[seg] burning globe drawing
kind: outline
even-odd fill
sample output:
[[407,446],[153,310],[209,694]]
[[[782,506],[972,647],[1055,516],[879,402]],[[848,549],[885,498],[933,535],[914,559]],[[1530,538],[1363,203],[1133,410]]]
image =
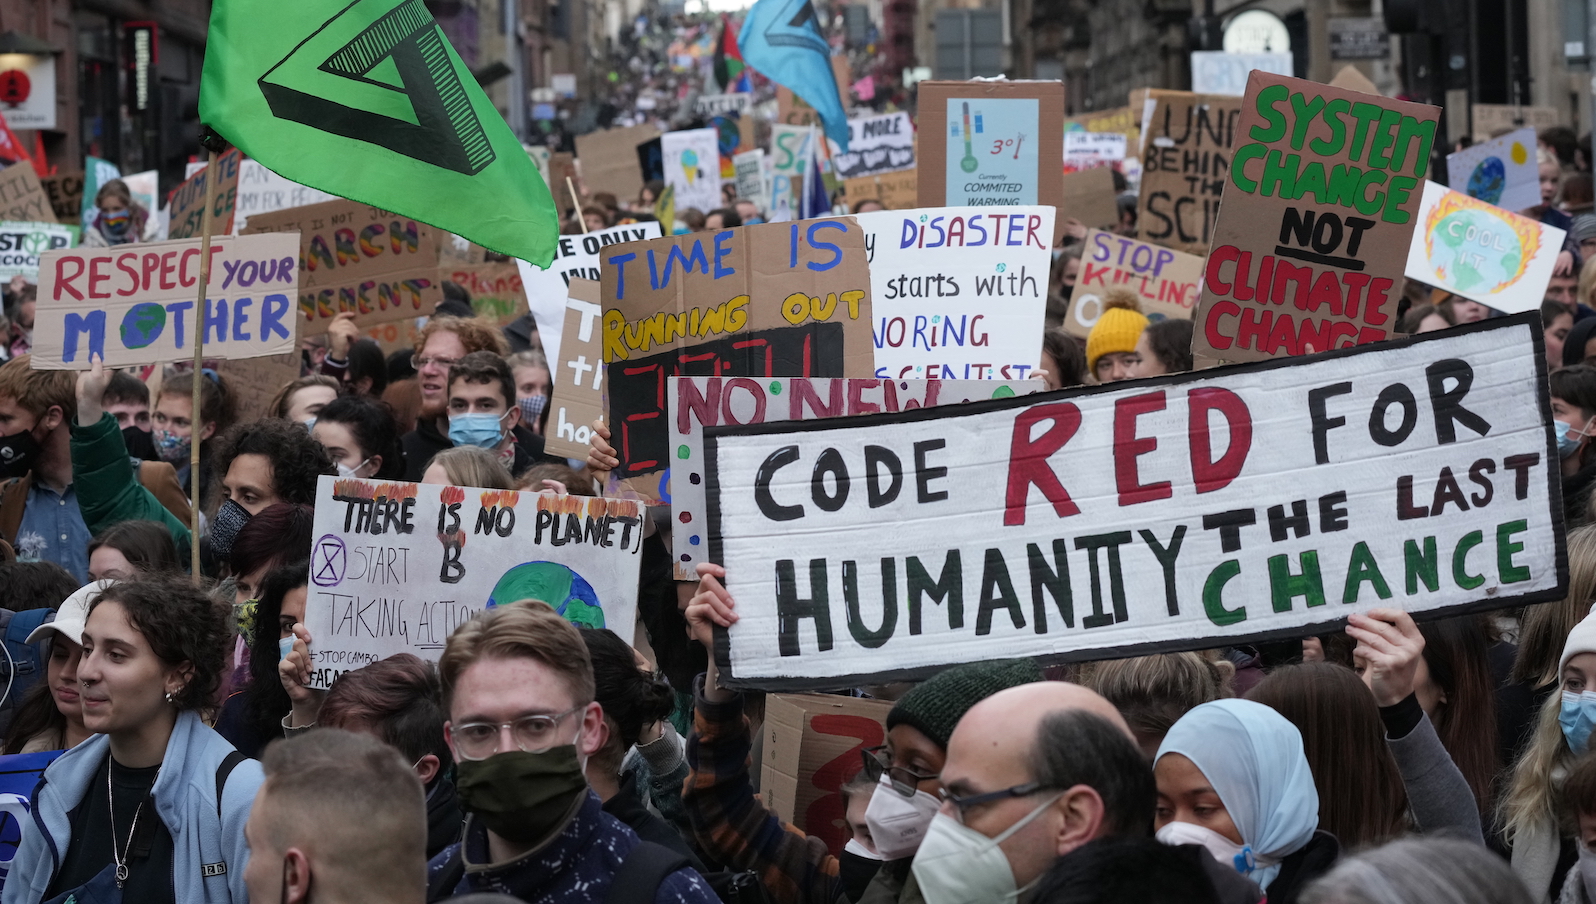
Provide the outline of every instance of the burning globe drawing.
[[536,599],[547,603],[570,622],[581,627],[606,628],[603,610],[595,590],[584,578],[565,565],[541,560],[518,565],[505,572],[495,586],[486,605],[490,608],[526,599]]

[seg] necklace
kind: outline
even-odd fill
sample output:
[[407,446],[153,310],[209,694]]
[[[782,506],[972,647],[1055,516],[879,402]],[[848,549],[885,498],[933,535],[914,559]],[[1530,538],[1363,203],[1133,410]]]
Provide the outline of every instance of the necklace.
[[107,776],[107,788],[112,836],[112,852],[115,865],[115,878],[118,889],[122,888],[129,874],[127,862],[136,831],[137,823],[142,810],[143,800],[141,800],[135,811],[127,842],[123,847],[121,855],[117,856],[116,845],[116,832],[114,812],[114,796],[111,778],[113,762],[108,759]]

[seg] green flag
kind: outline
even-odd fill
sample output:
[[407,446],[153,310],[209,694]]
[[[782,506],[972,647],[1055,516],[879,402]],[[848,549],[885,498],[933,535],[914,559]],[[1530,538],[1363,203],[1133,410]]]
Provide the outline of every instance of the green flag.
[[201,119],[251,157],[287,179],[414,218],[465,237],[489,249],[545,267],[552,261],[558,232],[558,217],[552,198],[535,165],[451,46],[422,0],[356,0],[341,7],[308,0],[214,0],[199,100]]

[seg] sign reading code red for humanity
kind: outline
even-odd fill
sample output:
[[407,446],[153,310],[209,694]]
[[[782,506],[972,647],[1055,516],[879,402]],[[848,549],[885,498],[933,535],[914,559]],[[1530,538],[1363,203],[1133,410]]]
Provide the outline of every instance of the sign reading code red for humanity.
[[1206,266],[1193,343],[1193,353],[1229,361],[1246,361],[1317,352],[1390,338],[1440,109],[1255,71],[1249,77],[1219,217]]
[[1560,493],[1539,322],[1529,313],[1397,342],[1081,389],[864,416],[709,428],[705,432],[709,559],[724,565],[740,619],[717,639],[723,680],[745,687],[819,689],[916,676],[956,663],[1026,655],[1053,661],[1086,660],[1229,645],[1330,631],[1350,613],[1390,605],[1429,617],[1562,598],[1567,580]]

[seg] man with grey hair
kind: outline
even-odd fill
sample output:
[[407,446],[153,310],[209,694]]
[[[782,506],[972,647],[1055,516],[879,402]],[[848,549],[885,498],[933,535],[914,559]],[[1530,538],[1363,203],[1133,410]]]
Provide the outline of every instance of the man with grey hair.
[[258,793],[244,832],[251,854],[244,873],[250,899],[259,902],[349,904],[380,901],[386,904],[423,904],[426,886],[426,808],[419,779],[393,748],[370,736],[334,729],[319,729],[269,746],[262,762],[266,778]]

